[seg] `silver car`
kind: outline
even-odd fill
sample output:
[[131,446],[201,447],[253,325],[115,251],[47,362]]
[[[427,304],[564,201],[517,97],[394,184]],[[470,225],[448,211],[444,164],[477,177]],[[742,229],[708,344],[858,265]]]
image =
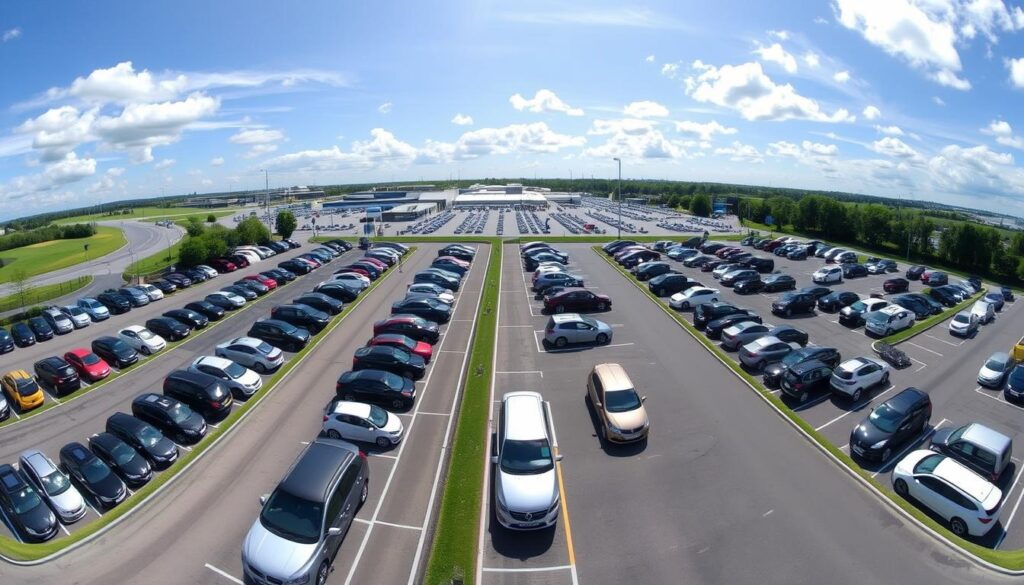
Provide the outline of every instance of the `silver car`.
[[69,318],[77,329],[83,328],[91,324],[92,320],[88,313],[80,307],[73,305],[67,305],[58,309]]
[[792,351],[801,349],[800,345],[795,342],[786,343],[773,336],[764,336],[742,346],[739,351],[739,357],[742,364],[751,369],[759,371],[764,370],[767,365],[780,361]]
[[20,455],[19,462],[20,469],[59,518],[62,523],[67,524],[75,522],[83,517],[87,510],[84,499],[65,474],[41,451],[33,449],[24,452]]
[[193,361],[188,370],[194,372],[207,374],[220,379],[230,388],[235,396],[242,399],[250,397],[262,387],[262,378],[255,372],[228,359],[212,356],[202,356]]
[[550,318],[546,327],[544,339],[545,343],[560,348],[564,347],[568,344],[589,343],[605,344],[610,342],[612,338],[612,331],[611,327],[600,321],[575,313],[556,314]]
[[78,299],[77,306],[84,310],[90,317],[91,320],[95,322],[105,320],[110,317],[110,314],[108,308],[95,299],[87,297]]
[[216,345],[215,354],[220,357],[228,359],[241,365],[252,369],[258,373],[264,373],[275,370],[283,363],[283,352],[279,349],[260,339],[249,337],[241,337]]
[[75,325],[69,317],[55,307],[51,307],[43,310],[42,315],[47,322],[54,329],[56,333],[61,334],[69,333],[75,329]]
[[721,346],[726,349],[731,350],[735,350],[761,337],[767,336],[773,327],[770,325],[757,323],[753,321],[744,321],[728,327],[721,332]]

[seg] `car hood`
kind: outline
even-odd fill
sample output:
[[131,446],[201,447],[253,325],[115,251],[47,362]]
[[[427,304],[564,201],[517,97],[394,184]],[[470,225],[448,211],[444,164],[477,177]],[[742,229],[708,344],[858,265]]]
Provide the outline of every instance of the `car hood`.
[[82,508],[84,504],[83,498],[77,489],[69,488],[62,493],[55,496],[50,496],[50,501],[56,509],[66,514],[70,514],[76,512]]
[[242,557],[248,564],[262,573],[287,581],[306,566],[316,551],[318,545],[299,543],[282,538],[267,530],[257,518],[243,542],[242,551]]
[[879,441],[891,438],[893,433],[886,432],[871,424],[865,419],[853,429],[852,433],[851,442],[854,440],[861,444],[869,447]]
[[989,368],[986,366],[981,366],[983,367],[979,370],[978,377],[988,380],[995,380],[1000,378],[1003,374],[1002,372],[998,372]]
[[932,445],[946,445],[950,435],[958,429],[955,426],[937,430],[932,434],[930,441]]
[[[151,472],[152,468],[147,459],[140,454],[135,456],[129,461],[119,466],[121,471],[127,476],[131,478],[142,478]],[[115,493],[118,488],[116,481],[111,481],[111,486],[109,491],[114,491]]]
[[554,469],[538,474],[519,475],[507,473],[499,469],[500,483],[499,487],[502,500],[510,511],[533,512],[548,509],[555,500],[557,489],[556,478]]
[[932,450],[921,449],[912,452],[904,456],[896,465],[893,471],[895,475],[912,476],[914,468],[921,460],[930,455],[936,454]]
[[388,413],[388,419],[385,425],[380,429],[389,433],[395,433],[402,430],[403,426],[401,420],[395,415],[391,413]]
[[249,387],[253,387],[261,382],[261,378],[258,374],[251,370],[247,370],[237,381],[244,386]]
[[629,411],[621,412],[606,412],[610,424],[616,428],[622,430],[631,430],[642,426],[646,424],[648,420],[646,409],[641,405],[640,407]]

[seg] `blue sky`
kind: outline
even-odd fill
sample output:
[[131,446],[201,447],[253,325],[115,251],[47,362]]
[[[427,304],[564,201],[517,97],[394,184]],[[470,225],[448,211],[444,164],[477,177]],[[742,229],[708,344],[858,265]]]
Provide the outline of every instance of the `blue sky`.
[[1019,2],[996,0],[844,0],[793,2],[576,2],[205,2],[182,0],[174,2],[91,2],[9,1],[0,6],[0,218],[127,198],[260,187],[267,168],[272,186],[491,176],[614,176],[621,156],[624,177],[715,181],[849,191],[928,200],[1024,215],[1024,13]]

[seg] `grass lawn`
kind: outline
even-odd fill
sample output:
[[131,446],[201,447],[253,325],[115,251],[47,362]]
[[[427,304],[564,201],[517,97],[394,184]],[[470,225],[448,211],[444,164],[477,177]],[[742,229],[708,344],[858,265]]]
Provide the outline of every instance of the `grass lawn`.
[[[122,231],[117,228],[97,225],[97,233],[89,238],[53,240],[0,252],[5,264],[0,270],[0,282],[10,282],[18,271],[22,271],[29,277],[64,268],[108,254],[125,245],[127,241]],[[86,244],[90,245],[88,252],[83,251]]]
[[0,297],[0,313],[24,307],[29,307],[69,294],[86,286],[92,282],[93,276],[84,276],[77,278],[53,284],[35,287],[30,287],[25,291],[24,296],[17,294]]
[[141,259],[129,265],[123,274],[131,276],[147,275],[161,270],[173,264],[177,263],[180,248],[185,239],[183,238],[171,246],[170,249],[164,248],[150,256]]
[[54,222],[60,224],[77,223],[97,221],[103,221],[134,220],[156,218],[166,218],[173,216],[196,214],[202,214],[203,219],[211,211],[207,209],[187,207],[144,207],[133,208],[132,213],[109,215],[105,213],[97,213],[61,219]]

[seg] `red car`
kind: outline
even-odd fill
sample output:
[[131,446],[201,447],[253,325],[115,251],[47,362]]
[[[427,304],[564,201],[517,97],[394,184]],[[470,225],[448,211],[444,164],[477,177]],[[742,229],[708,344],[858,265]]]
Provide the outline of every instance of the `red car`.
[[76,348],[64,354],[64,360],[74,368],[79,373],[80,377],[93,383],[99,380],[106,378],[111,372],[109,365],[101,358],[88,349],[84,348]]
[[239,268],[244,268],[250,265],[249,259],[244,256],[235,254],[227,258]]
[[559,313],[568,312],[580,312],[603,311],[610,310],[612,303],[608,296],[595,293],[585,289],[568,289],[544,299],[545,311]]
[[451,263],[466,269],[470,269],[471,263],[451,256],[441,256],[437,258],[436,257],[435,262],[439,260],[444,260]]
[[217,258],[209,261],[209,264],[221,274],[232,272],[239,268],[236,264],[225,258]]
[[382,272],[386,270],[389,266],[386,262],[372,257],[365,257],[365,256],[358,261],[363,262],[367,262],[373,265],[378,267]]
[[904,278],[892,278],[883,282],[883,289],[885,292],[890,294],[895,293],[906,292],[909,287],[909,281]]
[[402,349],[423,358],[428,364],[432,357],[432,346],[424,341],[416,341],[405,335],[399,334],[384,333],[373,337],[366,345],[385,345]]
[[266,286],[268,289],[273,290],[277,288],[277,282],[274,280],[260,274],[255,274],[253,275],[249,275],[244,277],[245,280],[249,280],[256,281]]
[[719,250],[715,253],[716,256],[724,259],[728,253],[740,250],[742,250],[742,248],[730,246],[730,247],[723,248]]

